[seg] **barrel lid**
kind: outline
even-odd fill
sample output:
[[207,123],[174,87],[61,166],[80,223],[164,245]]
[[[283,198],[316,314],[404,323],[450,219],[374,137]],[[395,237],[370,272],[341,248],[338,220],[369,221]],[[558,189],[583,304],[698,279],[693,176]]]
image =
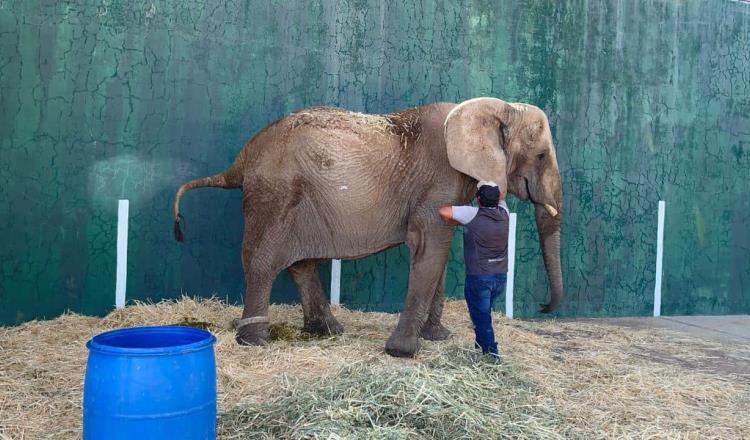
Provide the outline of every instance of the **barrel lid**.
[[91,351],[106,354],[138,356],[148,356],[180,354],[200,350],[210,346],[216,341],[216,337],[206,330],[184,326],[145,326],[118,329],[100,333],[89,340],[86,345]]

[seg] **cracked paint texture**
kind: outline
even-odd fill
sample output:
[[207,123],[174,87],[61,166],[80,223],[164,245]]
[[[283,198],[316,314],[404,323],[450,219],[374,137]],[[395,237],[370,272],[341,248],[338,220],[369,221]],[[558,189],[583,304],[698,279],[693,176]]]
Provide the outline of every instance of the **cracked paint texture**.
[[[750,5],[729,1],[670,0],[456,1],[251,1],[213,0],[115,1],[0,1],[0,323],[55,316],[67,309],[92,314],[108,312],[114,302],[117,199],[131,199],[127,299],[161,299],[187,293],[241,300],[244,281],[239,253],[242,231],[240,192],[215,189],[194,190],[183,201],[187,241],[181,245],[172,239],[171,201],[175,190],[184,180],[225,170],[247,139],[267,124],[293,110],[312,105],[335,105],[362,112],[381,113],[437,101],[459,101],[484,95],[536,104],[548,113],[564,185],[562,260],[567,295],[558,316],[646,315],[653,307],[657,201],[666,200],[663,314],[750,313]],[[361,260],[342,263],[342,301],[349,307],[397,311],[403,304],[408,273],[408,251],[402,246]],[[515,301],[517,317],[531,317],[549,294],[530,205],[511,199],[510,206],[519,215]],[[446,278],[448,296],[462,296],[461,239],[457,232]],[[293,301],[297,293],[285,273],[274,286],[273,301]],[[329,265],[320,268],[328,286]]]

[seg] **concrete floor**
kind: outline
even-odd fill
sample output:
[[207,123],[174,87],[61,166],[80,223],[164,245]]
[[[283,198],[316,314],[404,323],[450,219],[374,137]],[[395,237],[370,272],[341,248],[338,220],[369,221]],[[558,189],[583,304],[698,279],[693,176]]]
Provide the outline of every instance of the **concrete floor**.
[[608,318],[597,320],[616,325],[639,328],[665,328],[685,333],[693,336],[717,341],[744,344],[750,344],[750,315],[729,315],[727,316],[685,316]]
[[590,321],[624,327],[643,329],[663,328],[703,340],[709,345],[702,347],[696,344],[695,348],[704,352],[702,357],[688,357],[676,355],[670,351],[657,347],[648,350],[645,354],[654,361],[713,374],[728,375],[750,379],[750,315],[731,315],[729,316],[682,316],[610,318],[594,319]]

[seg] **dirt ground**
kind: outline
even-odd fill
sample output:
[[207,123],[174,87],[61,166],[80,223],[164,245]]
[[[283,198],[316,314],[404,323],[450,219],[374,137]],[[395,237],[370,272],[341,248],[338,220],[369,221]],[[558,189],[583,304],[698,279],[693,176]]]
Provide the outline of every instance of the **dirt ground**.
[[[498,313],[494,318],[497,337],[506,363],[513,366],[535,385],[534,400],[555,410],[561,420],[554,432],[545,432],[545,438],[750,438],[750,346],[699,339],[664,329],[641,329],[587,321],[509,321]],[[70,314],[48,321],[36,321],[13,327],[0,327],[0,439],[80,438],[82,383],[86,359],[85,341],[97,333],[114,327],[198,322],[207,324],[217,337],[218,410],[222,414],[246,403],[270,401],[291,383],[309,384],[331,375],[356,362],[405,367],[423,364],[439,356],[448,344],[470,347],[473,335],[464,302],[451,300],[445,305],[444,324],[454,332],[449,342],[426,342],[416,359],[393,359],[383,352],[384,343],[397,321],[397,314],[355,312],[336,307],[334,313],[345,327],[345,335],[321,339],[289,338],[276,341],[266,347],[240,347],[235,344],[230,322],[239,316],[241,309],[213,300],[182,299],[176,302],[131,306],[100,319]],[[274,305],[271,309],[271,321],[299,327],[303,318],[299,306]]]

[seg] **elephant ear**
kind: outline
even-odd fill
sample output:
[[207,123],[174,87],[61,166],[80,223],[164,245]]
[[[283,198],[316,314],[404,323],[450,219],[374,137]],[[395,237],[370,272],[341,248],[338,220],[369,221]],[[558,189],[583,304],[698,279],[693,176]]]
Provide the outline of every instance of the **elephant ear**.
[[448,158],[451,167],[480,181],[494,181],[498,186],[503,197],[507,191],[507,163],[503,130],[509,129],[509,121],[514,111],[512,105],[495,98],[484,97],[469,100],[460,104],[451,111],[445,121],[445,138]]

